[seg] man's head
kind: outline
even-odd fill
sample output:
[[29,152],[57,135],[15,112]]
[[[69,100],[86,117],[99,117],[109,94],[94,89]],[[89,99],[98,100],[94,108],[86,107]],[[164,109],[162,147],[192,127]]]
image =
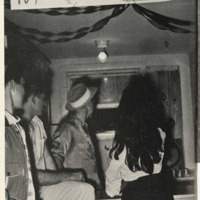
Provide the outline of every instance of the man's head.
[[87,86],[82,83],[76,85],[71,88],[68,94],[67,101],[65,108],[71,112],[77,112],[82,111],[86,112],[86,118],[91,117],[93,113],[94,109],[94,103],[92,99],[96,93],[97,92],[97,88],[95,87],[91,87],[87,88]]
[[25,82],[25,80],[26,74],[28,70],[28,65],[27,67],[24,63],[16,62],[8,65],[5,74],[5,92],[6,98],[7,98],[5,103],[7,104],[10,102],[12,105],[13,109],[18,108],[22,108],[23,106],[23,101],[25,93],[25,88],[24,88],[26,80]]
[[47,94],[46,85],[45,81],[40,77],[37,76],[29,80],[29,81],[26,85],[26,92],[27,90],[24,100],[24,112],[25,118],[28,114],[31,118],[34,117],[36,115],[40,116],[42,114],[44,106],[46,103],[46,98]]

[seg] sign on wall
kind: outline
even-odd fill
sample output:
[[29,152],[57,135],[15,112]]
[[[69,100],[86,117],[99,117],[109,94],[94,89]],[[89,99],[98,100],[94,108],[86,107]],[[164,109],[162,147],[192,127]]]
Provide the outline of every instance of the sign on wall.
[[108,0],[104,1],[100,0],[10,0],[11,2],[11,8],[12,10],[29,9],[38,9],[53,8],[57,8],[76,7],[94,6],[103,5],[111,5],[124,4],[143,3],[156,2],[160,2],[171,1],[169,0]]

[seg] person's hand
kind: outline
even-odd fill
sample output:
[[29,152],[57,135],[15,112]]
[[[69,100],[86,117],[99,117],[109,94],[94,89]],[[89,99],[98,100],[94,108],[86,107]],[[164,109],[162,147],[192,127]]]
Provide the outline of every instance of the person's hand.
[[77,172],[73,172],[72,176],[73,180],[80,181],[85,181],[85,176],[83,172],[81,171]]

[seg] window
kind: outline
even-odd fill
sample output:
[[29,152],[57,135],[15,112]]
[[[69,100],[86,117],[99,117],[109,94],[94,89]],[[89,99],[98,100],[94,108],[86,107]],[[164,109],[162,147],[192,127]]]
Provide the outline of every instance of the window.
[[135,68],[131,69],[125,70],[109,70],[103,71],[83,72],[71,73],[67,73],[66,78],[67,76],[68,90],[75,84],[82,82],[88,86],[95,86],[99,88],[98,91],[98,101],[97,108],[100,109],[106,109],[117,108],[122,95],[123,90],[127,85],[131,77],[139,73],[139,69]]

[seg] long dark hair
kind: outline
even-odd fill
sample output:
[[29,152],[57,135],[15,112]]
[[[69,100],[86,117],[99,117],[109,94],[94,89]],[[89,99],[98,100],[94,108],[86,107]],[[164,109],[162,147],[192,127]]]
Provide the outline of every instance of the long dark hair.
[[158,129],[158,127],[165,131],[165,126],[166,118],[164,106],[163,106],[159,89],[158,88],[153,81],[150,75],[140,75],[136,76],[133,76],[129,84],[125,89],[122,96],[119,107],[119,118],[115,136],[112,147],[110,152],[110,156],[112,156],[117,160],[119,159],[119,155],[123,150],[126,146],[126,163],[130,170],[135,171],[141,170],[151,174],[153,173],[153,169],[154,163],[158,163],[161,158],[159,152],[162,145],[162,141]]

